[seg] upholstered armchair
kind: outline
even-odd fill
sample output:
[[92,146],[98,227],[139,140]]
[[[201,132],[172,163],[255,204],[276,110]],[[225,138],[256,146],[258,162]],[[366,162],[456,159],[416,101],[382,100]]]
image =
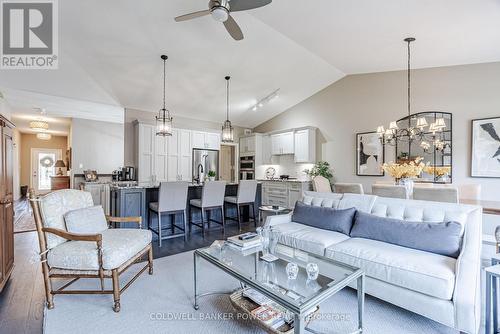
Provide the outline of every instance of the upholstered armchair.
[[[152,236],[150,231],[141,229],[141,217],[106,217],[101,207],[94,204],[90,193],[78,190],[66,189],[53,192],[38,198],[31,195],[30,199],[33,210],[40,247],[40,256],[45,286],[47,307],[51,310],[54,306],[53,296],[57,294],[113,294],[114,302],[113,311],[120,312],[120,295],[126,289],[147,269],[153,274]],[[144,256],[148,257],[147,263],[121,289],[119,279],[121,274],[136,262],[140,262]],[[67,288],[81,278],[100,278],[100,289],[94,290],[72,290]],[[52,287],[52,279],[71,279],[68,283],[55,290]],[[111,228],[110,223],[114,226],[123,222],[132,223],[137,223],[138,228]],[[112,280],[112,289],[107,291],[104,287],[104,281],[107,277]]]

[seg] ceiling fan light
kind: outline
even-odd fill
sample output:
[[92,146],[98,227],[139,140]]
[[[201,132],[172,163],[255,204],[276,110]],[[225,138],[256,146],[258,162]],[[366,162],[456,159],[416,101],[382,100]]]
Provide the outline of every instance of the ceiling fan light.
[[211,15],[213,19],[219,22],[225,22],[228,20],[229,16],[229,12],[226,8],[221,6],[217,6],[211,10]]

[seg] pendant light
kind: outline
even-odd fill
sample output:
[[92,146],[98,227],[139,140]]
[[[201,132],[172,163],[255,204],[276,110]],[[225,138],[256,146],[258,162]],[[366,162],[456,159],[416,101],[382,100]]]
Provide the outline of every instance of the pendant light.
[[163,108],[159,110],[159,115],[155,117],[156,121],[156,136],[172,136],[172,118],[170,114],[170,111],[166,109],[165,94],[166,96],[166,61],[169,57],[165,55],[161,55],[161,59],[163,60]]
[[233,128],[229,119],[229,84],[230,76],[226,76],[225,78],[226,82],[226,107],[227,111],[226,116],[226,120],[223,125],[222,128],[222,142],[233,142],[234,140],[234,133]]

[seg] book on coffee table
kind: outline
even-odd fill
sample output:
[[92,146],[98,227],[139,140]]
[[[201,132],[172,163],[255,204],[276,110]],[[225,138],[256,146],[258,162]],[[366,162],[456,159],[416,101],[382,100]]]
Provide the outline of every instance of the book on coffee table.
[[245,240],[241,240],[239,239],[239,235],[231,237],[230,236],[227,240],[228,242],[233,244],[239,247],[243,250],[244,250],[256,247],[261,246],[261,240],[259,236],[257,235],[254,237],[250,239]]

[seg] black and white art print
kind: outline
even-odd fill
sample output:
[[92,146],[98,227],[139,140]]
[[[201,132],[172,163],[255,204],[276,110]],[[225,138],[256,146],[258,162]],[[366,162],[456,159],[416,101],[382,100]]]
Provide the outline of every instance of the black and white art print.
[[356,174],[359,176],[384,176],[384,171],[380,168],[384,162],[384,146],[380,139],[379,135],[375,132],[368,132],[366,133],[360,133],[356,134],[357,149],[356,152]]
[[471,173],[471,177],[500,177],[500,117],[492,118],[472,120],[472,150]]

